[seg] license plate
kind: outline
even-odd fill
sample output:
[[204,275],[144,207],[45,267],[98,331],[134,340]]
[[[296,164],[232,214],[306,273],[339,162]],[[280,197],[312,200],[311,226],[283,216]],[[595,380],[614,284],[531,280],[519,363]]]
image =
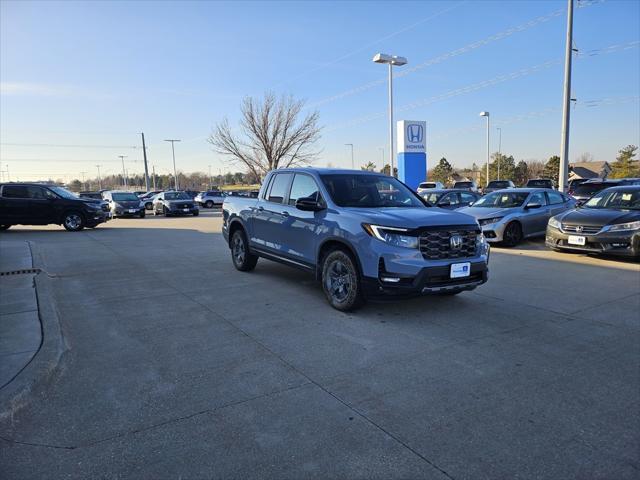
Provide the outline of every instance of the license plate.
[[571,235],[569,236],[568,237],[568,243],[574,245],[584,246],[586,243],[586,238],[583,236],[575,236]]
[[128,212],[130,213],[134,213],[137,211],[134,209],[129,209]]
[[450,270],[450,277],[455,278],[468,277],[470,274],[470,262],[466,262],[464,263],[460,263],[452,264]]
[[185,212],[189,212],[189,209],[188,208],[184,208],[183,211]]

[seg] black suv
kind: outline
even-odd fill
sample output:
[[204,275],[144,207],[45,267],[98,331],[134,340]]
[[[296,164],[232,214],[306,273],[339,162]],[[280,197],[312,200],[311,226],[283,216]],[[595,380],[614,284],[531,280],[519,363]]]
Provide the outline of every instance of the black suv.
[[2,183],[0,187],[0,230],[5,230],[16,224],[29,225],[37,225],[58,224],[70,231],[78,231],[86,227],[93,228],[109,219],[108,212],[104,211],[101,201],[87,198],[80,198],[65,188],[54,185],[31,183]]

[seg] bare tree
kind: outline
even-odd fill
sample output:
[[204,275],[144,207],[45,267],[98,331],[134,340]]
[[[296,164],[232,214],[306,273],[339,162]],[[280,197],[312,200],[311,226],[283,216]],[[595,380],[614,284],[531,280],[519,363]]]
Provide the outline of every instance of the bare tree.
[[227,119],[216,125],[208,139],[215,151],[245,165],[251,173],[260,178],[264,177],[269,170],[307,164],[313,161],[319,153],[312,148],[320,136],[319,114],[316,110],[303,117],[301,113],[305,102],[301,100],[294,100],[291,96],[278,99],[271,93],[267,93],[262,101],[247,96],[243,101],[241,108],[241,118],[238,133],[232,130]]
[[584,152],[586,153],[582,153],[578,158],[577,156],[576,162],[580,163],[584,163],[593,162],[594,160],[594,156],[589,152]]

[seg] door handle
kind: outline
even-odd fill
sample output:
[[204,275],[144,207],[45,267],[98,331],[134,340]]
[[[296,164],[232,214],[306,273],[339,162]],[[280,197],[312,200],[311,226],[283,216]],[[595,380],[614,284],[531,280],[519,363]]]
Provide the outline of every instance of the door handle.
[[258,209],[257,210],[261,212],[264,211],[264,207],[260,206],[256,208]]
[[289,217],[289,213],[286,211],[282,212],[281,215],[285,217]]

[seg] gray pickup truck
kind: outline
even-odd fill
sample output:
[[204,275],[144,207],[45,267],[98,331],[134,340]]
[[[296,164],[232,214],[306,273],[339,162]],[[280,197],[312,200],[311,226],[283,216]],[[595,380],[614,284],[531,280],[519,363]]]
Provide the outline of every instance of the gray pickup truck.
[[336,309],[345,311],[355,309],[366,299],[429,294],[451,295],[474,289],[487,281],[489,248],[475,219],[470,216],[430,206],[414,192],[397,179],[375,172],[309,168],[277,169],[268,174],[257,198],[226,197],[223,206],[223,235],[231,251],[232,260],[237,270],[246,271],[254,270],[259,256],[309,271],[320,280],[329,303]]

